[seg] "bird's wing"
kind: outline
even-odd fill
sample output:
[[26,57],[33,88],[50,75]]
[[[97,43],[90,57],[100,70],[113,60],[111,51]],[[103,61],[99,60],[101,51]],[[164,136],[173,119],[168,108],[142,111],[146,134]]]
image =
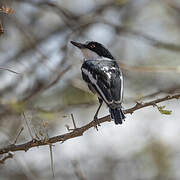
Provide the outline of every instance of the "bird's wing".
[[123,80],[121,72],[116,62],[115,61],[99,60],[101,61],[93,60],[88,60],[84,62],[81,69],[82,71],[82,76],[85,81],[92,86],[100,97],[108,104],[112,104],[114,103],[119,104],[122,102],[123,90]]

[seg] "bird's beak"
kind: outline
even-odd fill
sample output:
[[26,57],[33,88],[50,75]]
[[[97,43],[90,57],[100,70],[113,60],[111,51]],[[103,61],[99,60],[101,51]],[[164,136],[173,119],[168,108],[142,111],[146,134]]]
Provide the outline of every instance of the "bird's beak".
[[71,42],[72,44],[80,49],[85,48],[85,44],[80,43],[72,41]]

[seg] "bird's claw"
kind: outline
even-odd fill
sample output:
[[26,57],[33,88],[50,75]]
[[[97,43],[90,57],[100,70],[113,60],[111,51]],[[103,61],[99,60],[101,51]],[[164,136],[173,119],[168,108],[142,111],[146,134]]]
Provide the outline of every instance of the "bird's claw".
[[101,126],[97,117],[98,116],[94,116],[94,120],[95,124],[96,124],[98,125],[94,125],[95,128],[98,132],[98,126]]

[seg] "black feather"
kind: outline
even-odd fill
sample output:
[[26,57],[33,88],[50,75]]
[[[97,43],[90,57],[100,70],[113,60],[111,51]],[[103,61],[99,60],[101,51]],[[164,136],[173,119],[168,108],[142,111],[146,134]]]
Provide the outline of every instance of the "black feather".
[[112,119],[115,121],[115,124],[122,124],[122,122],[125,118],[125,116],[121,109],[122,108],[115,108],[117,109],[109,108],[109,110],[111,118]]
[[90,50],[95,52],[96,53],[101,57],[105,57],[110,59],[114,59],[114,58],[110,52],[109,52],[107,48],[106,48],[101,44],[97,42],[93,41],[89,42],[85,45],[86,48]]
[[[105,102],[107,105],[111,103],[113,103],[113,101],[121,101],[122,97],[121,98],[122,84],[122,79],[120,78],[121,74],[121,73],[117,64],[116,61],[102,60],[86,60],[81,67],[83,80],[85,81],[95,89],[99,95]],[[117,103],[117,107],[119,106]]]

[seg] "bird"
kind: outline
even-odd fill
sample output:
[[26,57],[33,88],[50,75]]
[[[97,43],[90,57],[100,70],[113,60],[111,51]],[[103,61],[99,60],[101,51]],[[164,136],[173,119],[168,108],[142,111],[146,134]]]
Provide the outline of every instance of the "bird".
[[73,41],[71,41],[72,45],[73,45],[80,49],[83,55],[84,56],[83,61],[81,68],[82,76],[83,79],[87,84],[89,88],[93,93],[97,95],[99,102],[99,106],[94,116],[94,120],[99,126],[98,119],[98,114],[103,102],[105,102],[109,109],[111,119],[114,120],[115,124],[122,124],[123,120],[125,120],[125,116],[122,110],[122,105],[124,88],[123,75],[115,59],[110,52],[105,46],[98,42],[94,41],[87,41],[84,43],[77,42]]

